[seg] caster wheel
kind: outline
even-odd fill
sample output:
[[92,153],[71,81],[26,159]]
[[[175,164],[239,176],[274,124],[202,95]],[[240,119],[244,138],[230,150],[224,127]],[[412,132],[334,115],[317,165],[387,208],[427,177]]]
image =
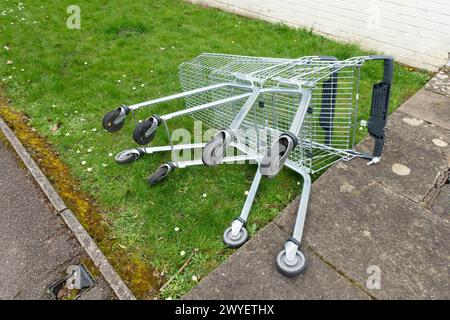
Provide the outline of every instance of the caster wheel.
[[302,273],[306,266],[306,261],[305,257],[301,251],[297,250],[295,259],[291,262],[287,261],[285,248],[278,255],[276,260],[278,271],[282,274],[287,277],[294,277]]
[[137,125],[133,133],[133,138],[135,142],[141,145],[145,145],[151,142],[155,136],[156,134],[156,130],[159,126],[159,122],[157,118],[155,117],[150,117]]
[[215,166],[221,163],[225,155],[225,151],[231,139],[231,135],[226,131],[224,130],[215,135],[213,139],[207,143],[203,149],[202,156],[202,160],[205,165],[210,166]]
[[124,118],[119,122],[115,122],[118,117],[119,117],[121,113],[122,107],[120,107],[107,113],[103,118],[102,122],[103,128],[109,132],[116,132],[120,130],[123,126],[125,122],[125,118]]
[[297,146],[298,142],[297,138],[292,134],[288,132],[281,135],[277,140],[273,142],[272,146],[266,151],[266,153],[261,161],[261,167],[260,171],[262,175],[270,179],[272,179],[280,172],[289,156],[292,150]]
[[155,185],[165,179],[169,173],[173,171],[175,168],[173,164],[171,163],[166,163],[162,165],[155,171],[155,173],[148,178],[148,182],[150,186]]
[[233,236],[231,230],[233,229],[230,227],[225,230],[225,231],[223,235],[223,239],[225,243],[226,244],[231,248],[237,248],[243,245],[248,239],[248,233],[245,227],[242,227],[239,233],[236,237]]
[[127,164],[135,161],[139,158],[141,154],[136,150],[126,150],[121,152],[116,155],[115,159],[118,164]]

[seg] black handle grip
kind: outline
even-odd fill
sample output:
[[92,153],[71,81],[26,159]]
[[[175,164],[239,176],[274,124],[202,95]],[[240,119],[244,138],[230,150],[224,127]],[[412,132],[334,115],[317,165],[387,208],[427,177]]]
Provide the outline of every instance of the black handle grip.
[[373,154],[374,157],[380,157],[382,153],[385,141],[385,133],[384,129],[387,121],[391,88],[393,77],[394,60],[391,56],[375,55],[369,57],[373,60],[384,60],[384,66],[383,81],[373,86],[371,113],[368,123],[368,129],[369,133],[375,140],[375,144]]
[[369,57],[373,60],[383,60],[384,62],[384,69],[383,82],[391,84],[393,79],[394,63],[394,61],[392,57],[383,55],[373,55]]

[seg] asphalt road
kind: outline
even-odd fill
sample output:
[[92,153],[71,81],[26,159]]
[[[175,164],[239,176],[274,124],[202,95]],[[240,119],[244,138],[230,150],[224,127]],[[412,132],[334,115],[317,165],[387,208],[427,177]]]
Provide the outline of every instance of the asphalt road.
[[[43,193],[37,186],[11,150],[0,139],[0,299],[52,299],[46,289],[48,285],[65,275],[66,268],[70,265],[79,263],[88,257],[76,239],[60,217],[55,214],[54,210]],[[97,285],[82,297],[89,299],[107,299],[112,297],[111,290],[103,278],[97,279]]]

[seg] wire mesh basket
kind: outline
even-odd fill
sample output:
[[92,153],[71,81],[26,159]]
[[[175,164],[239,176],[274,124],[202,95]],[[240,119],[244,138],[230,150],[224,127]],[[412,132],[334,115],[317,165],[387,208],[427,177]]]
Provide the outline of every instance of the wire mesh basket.
[[[182,64],[179,70],[180,80],[184,91],[221,83],[230,82],[244,86],[250,84],[261,87],[291,88],[300,85],[305,86],[311,90],[312,96],[302,128],[298,136],[301,147],[297,148],[290,154],[289,159],[296,164],[309,169],[311,173],[319,172],[349,154],[345,152],[354,148],[358,105],[358,97],[360,70],[364,57],[341,61],[316,57],[305,57],[295,60],[252,57],[206,53]],[[278,92],[268,92],[260,95],[240,127],[240,134],[234,138],[242,144],[258,153],[263,153],[281,133],[288,131],[301,97]],[[227,127],[238,114],[246,100],[245,98],[238,101],[229,102],[217,108],[202,110],[191,114],[193,118],[219,130]],[[246,92],[245,88],[225,87],[184,98],[188,109],[189,108]]]

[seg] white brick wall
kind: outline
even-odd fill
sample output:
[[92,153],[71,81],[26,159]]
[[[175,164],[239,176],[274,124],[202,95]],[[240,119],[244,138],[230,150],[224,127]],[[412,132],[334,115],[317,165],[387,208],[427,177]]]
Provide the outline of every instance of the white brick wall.
[[434,71],[445,64],[448,60],[448,54],[450,50],[450,0],[315,0],[188,0],[195,3],[199,3],[239,14],[267,20],[273,22],[281,22],[291,26],[312,28],[316,32],[334,39],[360,43],[362,47],[391,55],[400,62],[416,67]]

